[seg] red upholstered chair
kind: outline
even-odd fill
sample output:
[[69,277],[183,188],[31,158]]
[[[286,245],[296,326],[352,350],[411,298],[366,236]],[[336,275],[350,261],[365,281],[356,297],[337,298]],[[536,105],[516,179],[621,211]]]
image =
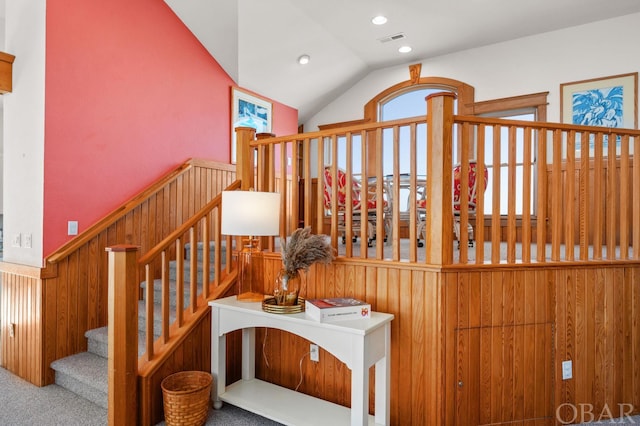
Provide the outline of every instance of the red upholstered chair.
[[[363,186],[359,179],[352,177],[351,193],[352,207],[352,229],[355,233],[360,232],[363,205],[366,210],[365,214],[368,222],[367,233],[368,242],[369,247],[375,238],[376,220],[376,211],[378,203],[375,192],[368,191],[366,186],[364,191]],[[344,170],[337,168],[337,198],[335,201],[337,205],[338,221],[338,231],[343,233],[342,237],[343,243],[347,241],[345,233],[346,227],[346,205],[347,197],[346,174]],[[324,170],[324,209],[331,211],[334,200],[332,200],[333,177],[330,166],[326,166]],[[385,213],[388,205],[387,200],[383,200]],[[357,236],[353,236],[353,241],[356,241]]]
[[[454,167],[453,174],[454,185],[453,190],[454,231],[454,232],[459,243],[460,237],[461,183],[461,165],[459,164]],[[477,174],[477,163],[473,160],[469,162],[468,181],[468,211],[469,217],[475,216],[476,212],[478,179]],[[467,223],[468,238],[469,246],[474,246],[474,230],[470,223]],[[482,179],[483,189],[486,189],[488,182],[488,171],[485,165]]]
[[[461,165],[459,164],[453,168],[453,202],[454,224],[454,232],[457,240],[460,241],[460,236],[461,186]],[[468,184],[468,211],[469,217],[475,216],[477,203],[477,187],[478,189],[477,164],[475,160],[469,161]],[[419,219],[417,224],[418,228],[417,234],[419,239],[424,237],[426,210],[426,198],[422,197],[416,201]],[[474,244],[474,230],[470,223],[467,223],[468,241],[471,248]],[[485,190],[488,183],[488,171],[485,165],[482,181]]]

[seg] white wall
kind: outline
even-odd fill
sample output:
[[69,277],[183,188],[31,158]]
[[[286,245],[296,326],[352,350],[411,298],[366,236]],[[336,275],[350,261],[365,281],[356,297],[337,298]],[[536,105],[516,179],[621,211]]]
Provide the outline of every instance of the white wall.
[[363,118],[363,108],[366,102],[388,87],[409,79],[408,64],[422,62],[422,76],[446,77],[462,81],[475,87],[475,101],[480,101],[549,91],[548,120],[554,122],[560,121],[559,94],[559,85],[563,83],[640,71],[640,55],[637,50],[640,37],[640,13],[515,40],[405,64],[372,72],[310,119],[304,125],[306,131],[316,131],[318,125],[359,119]]
[[[13,66],[13,92],[4,96],[4,139],[3,183],[4,213],[4,261],[40,267],[42,263],[44,155],[45,35],[46,0],[6,1],[5,32],[5,50],[16,57]],[[13,243],[18,234],[21,238],[21,247],[14,247]],[[25,247],[27,235],[31,235],[32,248]]]

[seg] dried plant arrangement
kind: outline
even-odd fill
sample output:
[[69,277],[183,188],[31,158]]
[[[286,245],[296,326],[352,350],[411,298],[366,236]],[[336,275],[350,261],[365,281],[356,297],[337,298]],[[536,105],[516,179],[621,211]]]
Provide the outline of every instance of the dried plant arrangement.
[[283,267],[286,273],[293,275],[296,271],[303,270],[306,272],[313,263],[322,263],[327,264],[335,259],[334,251],[327,236],[320,234],[311,234],[311,227],[296,229],[292,234],[288,242],[285,239],[281,239]]

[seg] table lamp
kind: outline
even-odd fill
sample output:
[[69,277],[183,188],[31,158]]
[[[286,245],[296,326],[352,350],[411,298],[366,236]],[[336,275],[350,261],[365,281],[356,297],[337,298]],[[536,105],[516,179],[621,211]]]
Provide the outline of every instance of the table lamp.
[[264,297],[263,284],[263,259],[259,236],[279,236],[280,214],[280,193],[249,191],[222,191],[222,207],[221,232],[225,235],[242,236],[242,247],[238,249],[237,255],[238,263],[238,300],[245,301],[262,301]]

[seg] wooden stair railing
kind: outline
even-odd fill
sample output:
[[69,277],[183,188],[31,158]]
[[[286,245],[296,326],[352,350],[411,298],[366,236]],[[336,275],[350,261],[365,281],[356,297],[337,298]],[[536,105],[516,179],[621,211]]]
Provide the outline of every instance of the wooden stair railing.
[[[110,261],[109,295],[115,294],[114,286],[130,281],[134,284],[144,281],[145,319],[145,350],[135,366],[126,361],[137,354],[137,344],[118,346],[116,342],[129,341],[129,330],[138,330],[138,303],[127,303],[128,298],[109,298],[109,312],[119,316],[109,320],[110,325],[126,319],[127,325],[115,328],[109,332],[109,348],[120,348],[110,353],[109,365],[126,365],[128,369],[122,369],[109,373],[109,424],[133,424],[137,421],[135,417],[128,415],[128,401],[122,398],[111,399],[112,392],[127,392],[121,388],[129,376],[138,377],[139,394],[129,396],[138,402],[138,422],[142,424],[154,424],[161,420],[162,412],[158,394],[159,382],[172,372],[188,369],[208,370],[210,360],[195,353],[187,354],[187,358],[200,359],[200,363],[175,362],[173,358],[176,351],[189,352],[182,346],[193,332],[203,338],[197,327],[206,327],[210,323],[207,300],[225,295],[231,288],[237,275],[232,262],[232,241],[230,236],[225,237],[226,251],[223,271],[223,239],[220,232],[221,218],[221,195],[219,194],[198,212],[136,261],[137,251],[127,247],[115,246],[108,249],[112,258],[130,257],[135,259]],[[170,323],[170,289],[169,262],[172,258],[177,262],[175,284],[176,318]],[[161,288],[160,333],[154,331],[155,316],[154,284],[158,278]],[[240,188],[242,182],[236,181],[225,189],[232,190]],[[211,248],[213,251],[213,281],[210,280],[210,270]],[[126,270],[115,271],[113,265],[127,264]],[[185,275],[186,269],[190,269],[187,289]],[[185,250],[189,251],[188,261],[183,258]],[[189,303],[185,306],[185,295],[189,293]],[[201,341],[196,347],[199,351],[204,346]],[[201,279],[198,273],[198,265],[202,266]],[[198,257],[198,246],[202,254]]]
[[[161,331],[159,340],[161,344],[166,344],[170,339],[169,326],[169,262],[174,252],[177,263],[176,284],[176,303],[178,307],[183,306],[184,298],[184,258],[180,255],[187,245],[189,247],[190,277],[189,282],[191,295],[202,296],[204,300],[209,298],[210,286],[202,285],[202,293],[198,293],[197,271],[198,265],[197,249],[198,245],[202,245],[202,276],[207,282],[210,274],[210,248],[209,241],[214,241],[214,279],[212,285],[216,288],[223,277],[222,270],[222,241],[220,229],[221,219],[221,195],[217,195],[213,200],[155,247],[138,260],[138,265],[142,276],[147,284],[145,290],[146,310],[146,346],[143,361],[151,361],[155,358],[153,335],[154,311],[154,289],[152,284],[157,276],[153,271],[159,271],[162,289],[162,306]],[[227,246],[225,264],[226,275],[231,273],[232,267],[231,257],[232,253],[231,248],[232,244],[231,237],[227,236],[225,240]],[[175,325],[178,329],[182,327],[184,322],[184,313],[182,309],[177,309]],[[197,297],[190,297],[190,302],[187,310],[193,315],[199,306]],[[240,187],[240,181],[235,181],[226,190],[234,190]]]

